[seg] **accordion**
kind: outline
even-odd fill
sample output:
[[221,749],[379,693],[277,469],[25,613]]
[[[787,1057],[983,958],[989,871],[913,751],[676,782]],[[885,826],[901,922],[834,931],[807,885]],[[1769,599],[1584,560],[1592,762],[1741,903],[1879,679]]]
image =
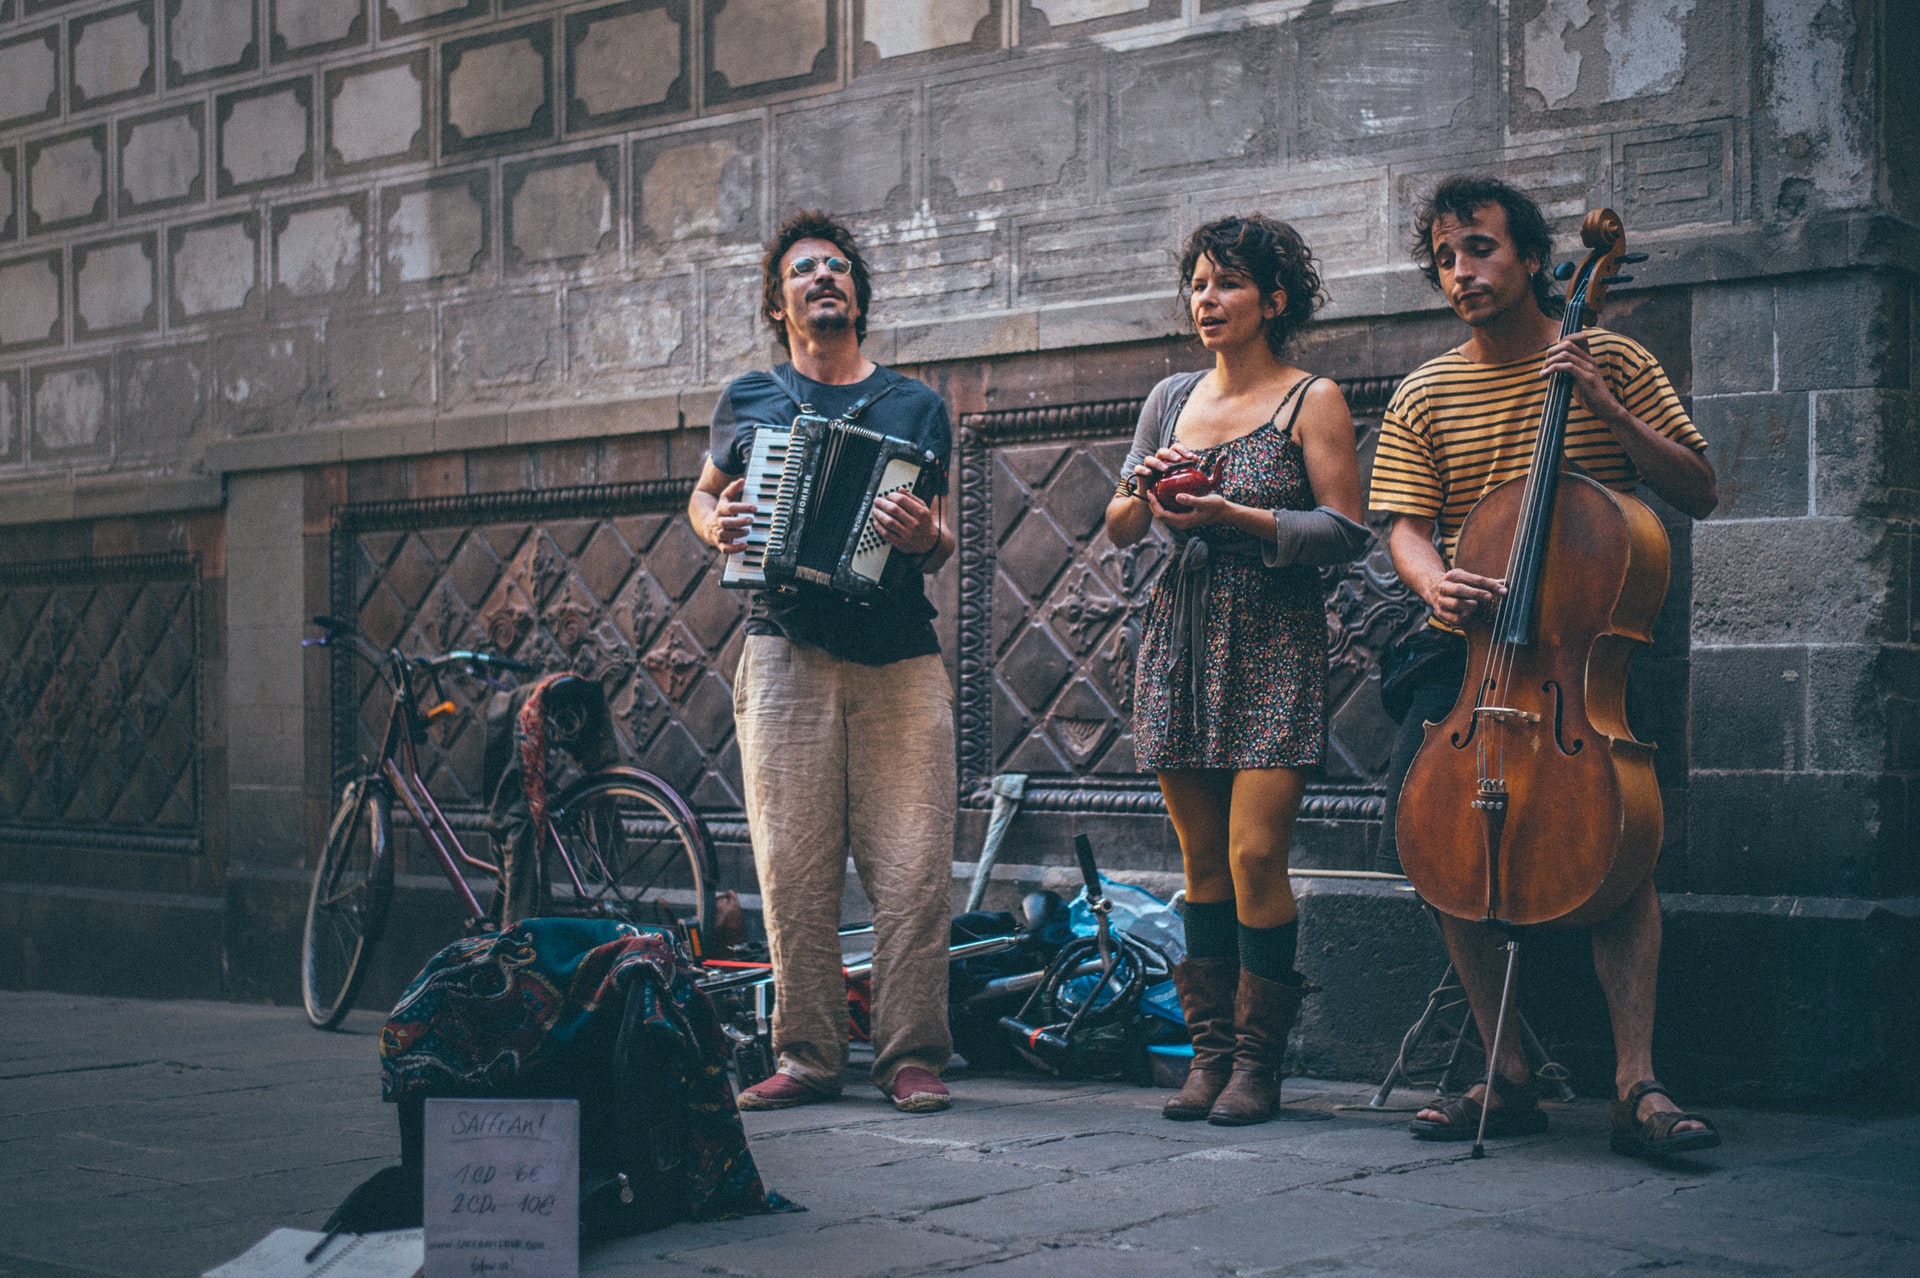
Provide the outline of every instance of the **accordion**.
[[885,586],[893,549],[873,524],[872,509],[875,498],[905,490],[926,501],[936,482],[938,457],[915,445],[850,423],[803,412],[787,428],[772,424],[757,425],[747,468],[744,499],[758,506],[742,553],[728,557],[721,585],[755,589],[802,583],[825,587],[854,598],[869,598]]

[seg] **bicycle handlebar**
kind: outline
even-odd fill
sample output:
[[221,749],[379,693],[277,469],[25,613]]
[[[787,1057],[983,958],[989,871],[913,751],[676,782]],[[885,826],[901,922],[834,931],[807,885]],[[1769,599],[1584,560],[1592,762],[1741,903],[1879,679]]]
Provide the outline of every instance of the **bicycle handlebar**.
[[1074,841],[1075,852],[1084,881],[1088,900],[1090,904],[1103,896],[1100,878],[1089,838],[1084,834],[1077,834]]
[[[427,670],[437,672],[450,666],[466,665],[471,668],[485,666],[520,674],[531,674],[535,668],[532,664],[488,653],[466,650],[454,650],[436,657],[411,657],[402,659]],[[382,653],[350,623],[324,614],[313,616],[312,622],[327,633],[320,639],[302,639],[302,646],[326,646],[338,637],[344,636],[355,641],[355,645],[377,666],[380,659],[392,654]]]

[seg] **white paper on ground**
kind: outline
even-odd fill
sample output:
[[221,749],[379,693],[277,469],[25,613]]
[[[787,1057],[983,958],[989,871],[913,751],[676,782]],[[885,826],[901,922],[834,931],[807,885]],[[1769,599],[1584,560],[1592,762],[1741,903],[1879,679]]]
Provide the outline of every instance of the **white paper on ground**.
[[414,1278],[422,1272],[424,1261],[424,1231],[418,1228],[360,1235],[343,1234],[331,1239],[310,1264],[304,1258],[325,1236],[317,1231],[278,1228],[240,1256],[205,1273],[202,1278]]

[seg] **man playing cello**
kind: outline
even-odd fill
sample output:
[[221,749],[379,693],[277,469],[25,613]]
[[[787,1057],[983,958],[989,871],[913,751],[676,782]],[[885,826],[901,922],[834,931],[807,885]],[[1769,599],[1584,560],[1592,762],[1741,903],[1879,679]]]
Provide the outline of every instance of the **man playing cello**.
[[[1593,327],[1561,340],[1562,300],[1551,293],[1549,228],[1534,200],[1498,179],[1456,176],[1444,180],[1418,212],[1413,257],[1470,330],[1466,342],[1419,367],[1398,389],[1385,416],[1372,478],[1371,507],[1394,515],[1389,544],[1398,575],[1431,607],[1435,631],[1423,637],[1432,658],[1416,681],[1390,771],[1386,832],[1390,850],[1401,784],[1429,720],[1443,719],[1462,688],[1467,644],[1457,630],[1505,594],[1506,582],[1452,566],[1461,528],[1470,509],[1497,484],[1528,471],[1551,375],[1568,374],[1574,389],[1563,454],[1593,480],[1624,493],[1643,481],[1671,505],[1697,520],[1717,505],[1714,473],[1699,436],[1658,362],[1631,339]],[[1610,1013],[1617,1059],[1611,1142],[1616,1151],[1652,1157],[1703,1149],[1720,1143],[1710,1122],[1683,1112],[1655,1080],[1650,1054],[1662,929],[1657,894],[1649,876],[1618,912],[1592,928],[1593,961]],[[1513,1034],[1502,1034],[1490,1099],[1482,1083],[1455,1100],[1421,1110],[1410,1125],[1417,1139],[1474,1140],[1486,1105],[1486,1135],[1519,1135],[1545,1129],[1528,1063]],[[1486,1042],[1493,1042],[1502,986],[1501,934],[1492,926],[1438,912],[1447,948]]]

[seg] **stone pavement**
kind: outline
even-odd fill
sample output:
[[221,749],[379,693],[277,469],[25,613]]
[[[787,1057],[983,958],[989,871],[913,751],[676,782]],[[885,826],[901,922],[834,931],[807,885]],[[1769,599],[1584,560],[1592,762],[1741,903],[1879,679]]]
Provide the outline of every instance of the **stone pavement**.
[[[1289,1082],[1290,1112],[1333,1117],[1233,1130],[1167,1123],[1157,1116],[1159,1093],[1127,1087],[957,1076],[955,1109],[936,1116],[898,1116],[862,1083],[837,1103],[748,1118],[755,1152],[768,1184],[807,1207],[807,1212],[675,1227],[589,1250],[583,1272],[594,1275],[862,1275],[960,1273],[979,1278],[1265,1274],[1421,1275],[1748,1274],[1900,1276],[1920,1270],[1920,1118],[1816,1116],[1719,1108],[1727,1145],[1684,1166],[1655,1168],[1608,1154],[1601,1103],[1556,1107],[1548,1136],[1490,1144],[1486,1161],[1470,1162],[1463,1147],[1414,1144],[1396,1115],[1351,1112],[1369,1092],[1356,1084]],[[282,1224],[314,1228],[352,1185],[398,1156],[394,1114],[378,1100],[374,1014],[356,1014],[341,1034],[312,1032],[295,1009],[215,1003],[151,1002],[39,993],[0,994],[0,1278],[191,1278]]]

